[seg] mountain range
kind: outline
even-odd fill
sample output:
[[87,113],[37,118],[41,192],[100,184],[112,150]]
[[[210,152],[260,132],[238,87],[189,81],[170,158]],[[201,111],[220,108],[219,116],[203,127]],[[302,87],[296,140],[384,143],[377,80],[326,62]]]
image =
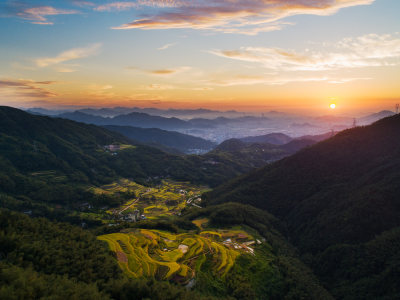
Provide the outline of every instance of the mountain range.
[[[16,294],[20,298],[47,298],[127,299],[133,295],[138,298],[173,299],[400,299],[399,277],[400,263],[400,163],[400,115],[389,116],[367,126],[360,126],[338,132],[292,138],[282,134],[272,134],[225,141],[204,155],[174,155],[143,143],[172,142],[187,150],[196,145],[215,146],[208,141],[157,129],[110,126],[102,127],[77,122],[63,118],[35,115],[8,107],[0,107],[0,299]],[[146,202],[145,215],[151,210],[159,212],[160,216],[131,223],[113,219],[111,211],[118,208],[127,209],[138,201]],[[138,188],[148,193],[153,190],[168,200],[169,205],[187,195],[188,201],[180,211],[171,215],[163,214],[165,207],[154,202],[156,197],[137,196]],[[161,265],[150,279],[142,275],[145,271],[129,263],[127,256],[140,255],[149,261],[147,272],[151,271],[155,259],[161,259]],[[201,185],[202,195],[184,191],[171,182],[185,182],[187,186]],[[99,236],[117,237],[116,251],[99,240]],[[254,239],[241,245],[249,252],[235,252],[242,238],[254,235]],[[141,246],[131,249],[124,238],[127,234]],[[186,245],[194,263],[186,262],[181,250]],[[166,277],[179,263],[188,263],[166,281]],[[182,281],[189,268],[197,271],[183,286]],[[137,115],[102,119],[128,122]],[[230,269],[224,274],[214,268],[220,265],[228,265]],[[173,240],[178,236],[185,236],[181,243]],[[166,237],[157,241],[155,234],[162,234]],[[145,140],[154,134],[159,140]],[[162,119],[154,119],[163,124],[167,118]],[[89,121],[93,116],[82,114]],[[125,265],[135,271],[127,272]],[[378,118],[386,113],[370,117]]]

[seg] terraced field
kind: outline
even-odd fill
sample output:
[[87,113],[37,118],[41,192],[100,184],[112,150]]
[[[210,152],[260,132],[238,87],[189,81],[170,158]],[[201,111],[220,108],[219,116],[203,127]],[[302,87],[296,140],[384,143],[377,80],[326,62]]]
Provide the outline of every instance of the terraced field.
[[115,254],[121,269],[129,276],[134,278],[145,277],[152,277],[161,280],[173,280],[177,282],[184,283],[195,277],[196,273],[200,271],[206,260],[211,260],[212,271],[215,276],[224,277],[234,264],[238,255],[245,252],[249,252],[245,246],[235,248],[235,245],[241,243],[252,243],[253,237],[242,231],[231,231],[227,230],[211,231],[204,231],[197,235],[193,233],[172,234],[168,232],[156,230],[134,229],[128,229],[131,230],[123,233],[116,233],[99,236],[98,239],[107,242],[110,248]]
[[132,193],[132,199],[130,199],[120,207],[109,211],[110,214],[127,214],[132,212],[138,210],[148,218],[151,219],[179,214],[182,209],[188,204],[188,200],[193,201],[193,199],[197,199],[202,192],[208,188],[204,187],[200,187],[184,182],[176,182],[168,180],[163,180],[160,185],[153,187],[148,187],[138,184],[133,181],[126,179],[122,179],[117,182],[100,187],[93,187],[90,189],[93,193],[100,194],[107,194],[112,195],[118,193]]

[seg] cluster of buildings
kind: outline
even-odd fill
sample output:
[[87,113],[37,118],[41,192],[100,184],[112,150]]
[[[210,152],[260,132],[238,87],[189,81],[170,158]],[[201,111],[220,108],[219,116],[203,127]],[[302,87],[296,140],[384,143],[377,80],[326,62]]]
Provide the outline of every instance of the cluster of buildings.
[[141,220],[145,220],[146,218],[146,216],[144,214],[140,214],[139,209],[138,211],[137,209],[132,212],[121,216],[121,219],[128,222],[136,222]]
[[224,241],[223,242],[224,245],[228,247],[232,248],[236,250],[240,250],[241,249],[253,255],[255,255],[254,253],[254,249],[249,246],[256,244],[261,244],[263,243],[259,240],[257,238],[255,242],[254,240],[241,243],[234,241],[233,242],[231,238],[229,238]]

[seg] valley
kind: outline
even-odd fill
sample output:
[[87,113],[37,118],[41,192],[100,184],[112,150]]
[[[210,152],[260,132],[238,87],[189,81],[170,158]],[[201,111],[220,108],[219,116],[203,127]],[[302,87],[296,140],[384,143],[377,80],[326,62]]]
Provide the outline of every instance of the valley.
[[400,0],[197,0],[0,0],[0,300],[400,300]]
[[[0,225],[0,283],[7,279],[14,291],[27,295],[30,290],[17,288],[18,282],[27,276],[36,276],[33,284],[40,285],[51,276],[55,276],[53,280],[78,296],[80,290],[92,289],[93,297],[108,299],[125,299],[133,291],[140,294],[140,298],[163,299],[265,299],[266,294],[271,299],[342,299],[346,295],[353,299],[362,294],[364,299],[375,299],[380,292],[379,285],[386,282],[388,299],[396,296],[396,277],[399,231],[397,198],[393,195],[398,192],[398,134],[400,126],[398,115],[383,119],[369,126],[357,127],[337,133],[293,139],[281,133],[227,140],[204,155],[174,154],[137,142],[105,128],[67,120],[32,115],[13,108],[0,108]],[[353,254],[358,256],[357,262],[351,263]],[[37,288],[41,295],[47,295],[44,289]]]

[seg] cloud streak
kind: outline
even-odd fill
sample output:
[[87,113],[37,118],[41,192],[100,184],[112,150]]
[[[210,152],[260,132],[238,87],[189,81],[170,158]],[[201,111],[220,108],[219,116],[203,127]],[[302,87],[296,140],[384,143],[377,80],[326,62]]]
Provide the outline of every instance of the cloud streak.
[[143,7],[141,6],[160,7],[176,7],[184,5],[184,3],[179,1],[173,0],[140,0],[136,1],[119,1],[105,4],[97,6],[93,9],[96,11],[102,12],[119,11],[130,10],[128,9]]
[[320,51],[321,52],[309,51],[299,52],[277,48],[251,47],[243,47],[237,50],[213,50],[209,52],[215,55],[229,59],[262,64],[265,68],[274,70],[297,71],[311,71],[334,70],[345,68],[352,68],[371,67],[400,65],[400,37],[388,34],[382,35],[370,34],[361,37],[344,39],[338,43],[333,51],[326,52]]
[[[267,31],[278,30],[287,24],[280,20],[291,16],[303,14],[320,15],[331,15],[343,8],[360,5],[367,5],[372,3],[376,0],[322,0],[318,1],[312,0],[214,0],[203,0],[201,1],[174,2],[174,5],[167,6],[161,11],[152,15],[144,15],[140,18],[133,20],[132,22],[115,27],[112,29],[169,29],[180,28],[203,29],[227,33],[236,33],[253,35]],[[159,5],[166,1],[149,1]]]
[[101,44],[97,43],[99,44],[93,44],[86,47],[80,48],[75,48],[65,51],[54,57],[47,57],[39,58],[35,60],[35,64],[39,67],[45,67],[53,65],[56,65],[67,61],[79,59],[88,57],[97,53],[101,47]]
[[170,44],[166,44],[156,49],[159,50],[165,50],[172,47],[176,45],[176,43],[168,43]]
[[21,79],[4,79],[0,81],[0,95],[7,97],[30,98],[49,98],[57,96],[57,94],[39,86],[50,85],[56,83],[53,81],[37,81]]
[[33,24],[48,25],[53,25],[54,23],[48,20],[48,16],[65,15],[78,14],[79,12],[75,10],[59,9],[49,6],[39,6],[35,7],[25,8],[20,8],[14,15],[18,17],[29,21]]
[[129,67],[126,69],[130,70],[134,70],[149,74],[150,75],[161,76],[165,76],[165,77],[173,75],[187,71],[191,69],[191,67],[187,66],[181,66],[183,67],[170,68],[160,69],[150,70],[142,69],[134,67]]
[[363,80],[369,80],[372,78],[340,78],[325,76],[315,76],[311,77],[297,76],[258,76],[238,75],[220,79],[213,79],[208,81],[208,84],[216,86],[227,87],[234,86],[255,85],[260,84],[273,86],[279,85],[283,85],[291,83],[321,82],[332,84],[341,84],[354,81]]

